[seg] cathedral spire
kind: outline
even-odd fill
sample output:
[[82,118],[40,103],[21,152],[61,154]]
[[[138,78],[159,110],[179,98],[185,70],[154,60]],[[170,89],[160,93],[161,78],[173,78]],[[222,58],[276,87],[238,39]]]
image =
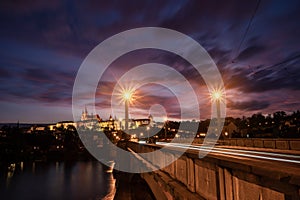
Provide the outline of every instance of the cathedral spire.
[[84,121],[88,119],[88,113],[86,105],[85,106],[85,107],[83,111],[81,116],[81,120]]
[[87,115],[88,113],[87,108],[85,104],[85,109],[84,111]]

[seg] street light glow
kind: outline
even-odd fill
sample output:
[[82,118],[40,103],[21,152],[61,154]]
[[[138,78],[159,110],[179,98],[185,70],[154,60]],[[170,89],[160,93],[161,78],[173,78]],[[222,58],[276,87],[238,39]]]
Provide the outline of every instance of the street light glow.
[[133,92],[129,90],[124,90],[122,96],[124,101],[131,101],[132,100]]
[[213,98],[216,99],[216,100],[221,98],[221,93],[217,91],[213,93]]
[[125,85],[119,84],[116,87],[116,93],[114,95],[116,96],[116,100],[117,100],[119,104],[127,103],[130,104],[137,99],[136,91],[136,87],[133,86],[129,84]]
[[211,99],[214,101],[219,101],[223,100],[223,96],[224,96],[222,91],[217,89],[215,91],[214,89],[211,93]]
[[128,131],[129,127],[129,103],[130,105],[135,98],[134,93],[135,89],[131,87],[124,87],[120,86],[120,90],[119,91],[118,96],[120,100],[120,103],[123,103],[124,101],[125,109],[125,131]]

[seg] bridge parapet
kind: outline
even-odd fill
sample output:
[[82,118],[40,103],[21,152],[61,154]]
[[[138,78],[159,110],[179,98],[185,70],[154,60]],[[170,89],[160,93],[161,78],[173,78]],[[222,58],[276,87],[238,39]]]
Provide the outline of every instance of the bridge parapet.
[[[291,139],[285,138],[230,138],[226,139],[222,139],[218,140],[218,144],[220,145],[233,146],[244,147],[263,148],[274,149],[283,150],[287,150],[300,151],[300,139],[292,138]],[[203,143],[203,139],[201,138],[196,138],[193,143],[196,144],[201,144]],[[179,139],[176,139],[182,143],[189,143],[189,140],[187,140],[183,138]]]
[[300,151],[300,139],[281,139],[261,138],[230,138],[232,139],[219,140],[219,144],[223,145],[236,146],[247,147],[266,148],[284,150],[291,150]]
[[[152,189],[157,192],[157,198],[162,199],[167,199],[172,197],[176,199],[219,199],[223,200],[242,199],[277,199],[281,200],[286,199],[299,200],[300,192],[300,166],[285,164],[287,163],[260,161],[253,159],[241,159],[233,157],[213,155],[209,155],[204,158],[200,159],[196,150],[187,150],[181,157],[171,164],[160,170],[149,173],[142,174],[142,176],[149,184]],[[160,147],[153,145],[141,144],[132,142],[128,142],[127,147],[136,152],[140,153],[158,150]],[[166,151],[162,151],[161,155],[156,162],[165,162],[173,158],[179,150],[169,149]]]

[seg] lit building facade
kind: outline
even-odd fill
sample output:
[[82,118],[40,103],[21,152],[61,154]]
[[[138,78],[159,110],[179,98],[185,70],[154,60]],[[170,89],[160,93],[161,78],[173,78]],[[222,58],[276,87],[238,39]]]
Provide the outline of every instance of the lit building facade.
[[[82,111],[81,120],[78,122],[76,127],[82,128],[83,127],[87,129],[102,130],[100,131],[107,130],[125,130],[125,119],[121,120],[120,120],[115,117],[114,119],[111,115],[107,121],[103,119],[98,115],[89,114],[87,108],[85,107],[86,108]],[[135,129],[139,127],[145,126],[149,126],[152,127],[153,125],[153,119],[152,115],[149,115],[148,118],[138,119],[128,119],[128,128],[131,129]]]

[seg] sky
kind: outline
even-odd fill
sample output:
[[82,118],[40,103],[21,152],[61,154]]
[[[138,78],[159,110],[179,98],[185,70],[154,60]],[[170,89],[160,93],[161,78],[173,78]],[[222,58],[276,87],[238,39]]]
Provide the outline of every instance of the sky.
[[[143,27],[161,27],[178,31],[190,37],[203,46],[218,67],[224,83],[226,96],[226,115],[236,117],[248,116],[260,112],[264,114],[271,113],[281,110],[291,112],[300,109],[300,25],[300,0],[218,1],[146,1],[49,1],[13,1],[5,0],[0,2],[0,113],[0,122],[45,122],[49,123],[65,120],[73,120],[72,111],[72,92],[77,73],[84,60],[95,47],[108,38],[126,30]],[[176,70],[189,82],[197,97],[201,120],[211,117],[212,104],[203,77],[183,58],[170,52],[156,49],[140,49],[121,56],[111,63],[100,78],[95,96],[97,112],[104,120],[111,114],[119,118],[124,117],[122,101],[118,106],[111,106],[112,94],[120,78],[134,67],[148,63],[160,63]],[[180,110],[190,105],[191,92],[181,88],[186,97],[182,106],[171,88],[155,83],[147,83],[135,90],[135,99],[130,105],[130,114],[132,118],[146,117],[151,113],[157,119],[166,116],[171,119],[180,119]],[[180,83],[166,73],[156,75],[162,80],[173,83],[180,89]],[[88,101],[82,108],[86,105],[89,110],[92,106]]]

